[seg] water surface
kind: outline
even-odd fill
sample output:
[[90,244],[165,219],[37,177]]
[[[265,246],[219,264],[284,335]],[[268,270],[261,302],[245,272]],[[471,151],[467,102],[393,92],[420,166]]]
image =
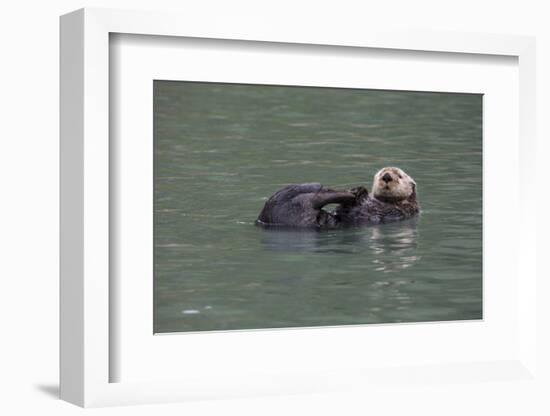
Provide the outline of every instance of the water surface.
[[[169,332],[480,319],[482,313],[482,95],[408,92],[154,81],[154,150],[155,154],[154,229],[154,332]],[[416,180],[422,212],[418,219],[372,227],[324,231],[268,231],[252,225],[268,196],[289,183],[318,182],[336,189],[364,185],[371,189],[372,177],[379,168],[390,165],[400,167]]]

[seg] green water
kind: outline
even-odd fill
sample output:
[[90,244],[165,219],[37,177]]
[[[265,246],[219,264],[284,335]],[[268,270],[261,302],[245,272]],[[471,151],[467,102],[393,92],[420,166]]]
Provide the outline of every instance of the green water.
[[[482,318],[482,97],[478,95],[404,92],[154,81],[155,202],[154,207],[154,332],[169,332],[478,319]],[[254,226],[254,221],[268,196],[289,183],[314,182],[341,189],[364,184],[370,189],[374,172],[387,165],[399,166],[416,180],[422,212],[418,219],[373,227],[325,231],[269,231]]]

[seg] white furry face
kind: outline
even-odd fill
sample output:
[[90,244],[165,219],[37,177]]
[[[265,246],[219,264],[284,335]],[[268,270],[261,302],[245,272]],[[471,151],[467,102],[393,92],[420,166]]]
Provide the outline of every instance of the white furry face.
[[416,184],[414,180],[403,171],[396,167],[385,167],[375,174],[372,189],[373,196],[376,197],[398,200],[402,200],[406,199],[416,191]]

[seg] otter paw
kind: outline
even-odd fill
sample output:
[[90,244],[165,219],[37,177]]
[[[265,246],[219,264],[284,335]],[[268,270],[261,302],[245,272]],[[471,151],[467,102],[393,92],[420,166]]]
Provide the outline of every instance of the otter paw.
[[362,186],[358,186],[360,187],[356,187],[349,190],[349,192],[355,195],[356,201],[360,201],[363,200],[368,197],[368,190],[364,187]]

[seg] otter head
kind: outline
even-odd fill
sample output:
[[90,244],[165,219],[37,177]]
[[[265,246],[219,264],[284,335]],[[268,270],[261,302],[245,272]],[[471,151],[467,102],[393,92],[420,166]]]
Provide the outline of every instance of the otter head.
[[382,201],[393,202],[397,202],[405,200],[416,200],[416,184],[414,180],[402,170],[396,167],[386,167],[375,173],[372,191],[374,197]]

